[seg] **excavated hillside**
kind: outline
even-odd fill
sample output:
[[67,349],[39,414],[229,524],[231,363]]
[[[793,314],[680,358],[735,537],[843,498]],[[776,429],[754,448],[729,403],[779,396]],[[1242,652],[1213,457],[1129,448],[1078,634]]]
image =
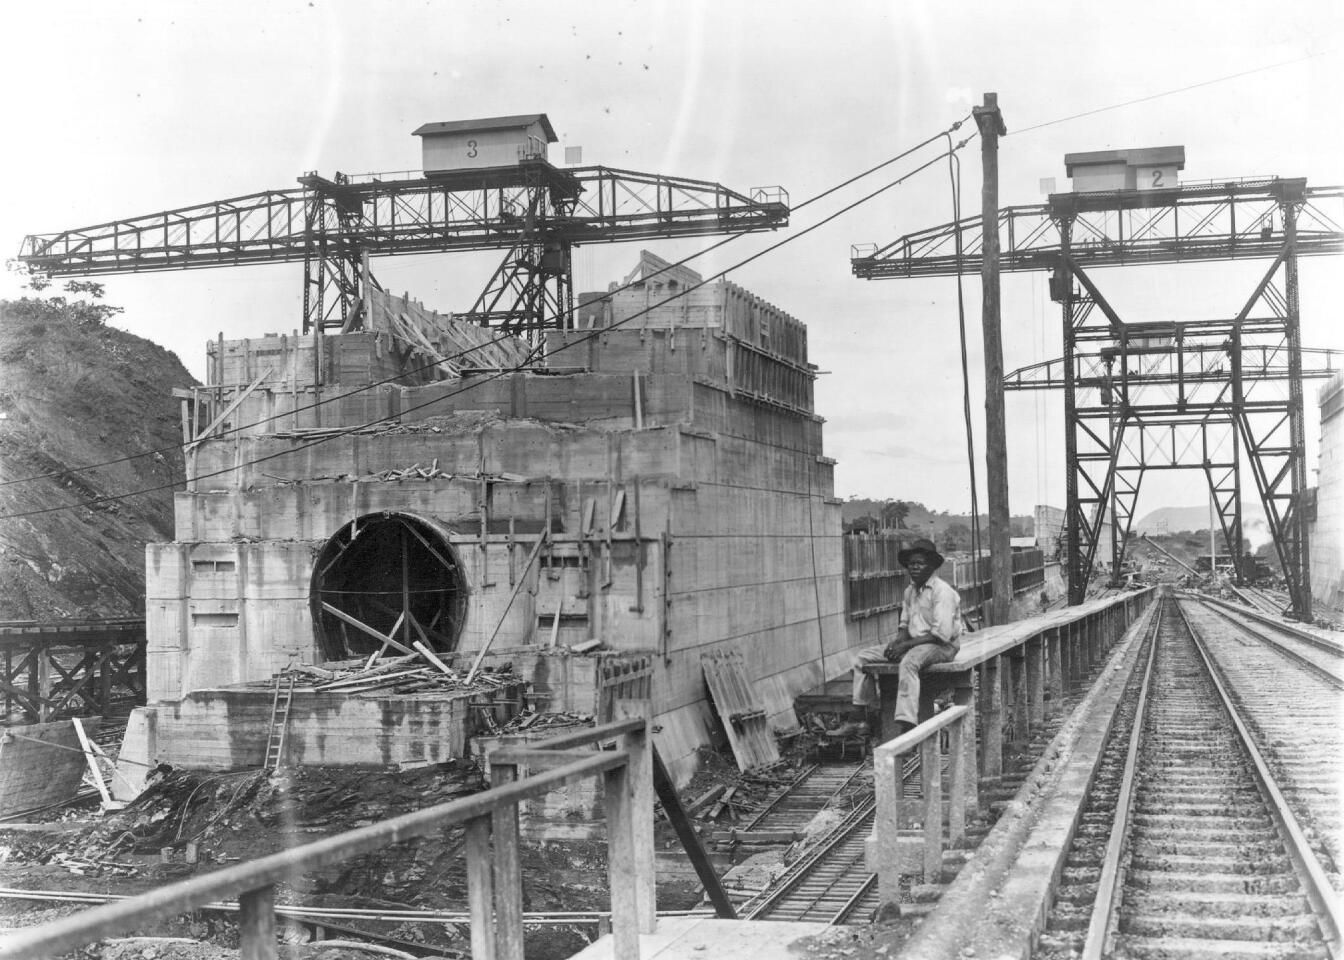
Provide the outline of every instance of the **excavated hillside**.
[[[0,301],[0,620],[144,615],[144,546],[148,540],[172,538],[172,484],[182,482],[180,413],[171,389],[196,383],[174,354],[141,337],[87,319],[89,314],[54,300]],[[88,505],[88,501],[151,487],[163,488],[143,495]],[[104,466],[90,466],[144,451],[162,449],[162,453]],[[14,516],[71,505],[68,509]]]

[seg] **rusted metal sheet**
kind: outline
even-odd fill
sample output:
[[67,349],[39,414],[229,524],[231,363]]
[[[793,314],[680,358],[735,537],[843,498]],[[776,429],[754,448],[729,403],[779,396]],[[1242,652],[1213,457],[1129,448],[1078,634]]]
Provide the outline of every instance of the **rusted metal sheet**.
[[701,662],[711,695],[722,720],[727,736],[740,770],[746,771],[775,763],[781,758],[764,709],[752,694],[741,653],[734,650],[720,650],[703,654]]

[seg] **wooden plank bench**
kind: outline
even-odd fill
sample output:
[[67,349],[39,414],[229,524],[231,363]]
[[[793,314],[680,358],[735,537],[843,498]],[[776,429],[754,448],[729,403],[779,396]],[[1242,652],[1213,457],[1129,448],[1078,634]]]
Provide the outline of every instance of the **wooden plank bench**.
[[[956,659],[927,668],[921,675],[919,723],[934,717],[935,701],[950,696],[954,706],[967,706],[969,728],[974,730],[979,719],[979,737],[975,749],[963,751],[967,806],[978,806],[978,781],[995,781],[1002,776],[1005,749],[1020,750],[1028,743],[1032,728],[1060,712],[1065,694],[1106,656],[1111,646],[1151,603],[1155,587],[1096,600],[962,636]],[[881,743],[893,740],[899,664],[877,663],[863,668],[878,681],[881,727],[877,734]]]

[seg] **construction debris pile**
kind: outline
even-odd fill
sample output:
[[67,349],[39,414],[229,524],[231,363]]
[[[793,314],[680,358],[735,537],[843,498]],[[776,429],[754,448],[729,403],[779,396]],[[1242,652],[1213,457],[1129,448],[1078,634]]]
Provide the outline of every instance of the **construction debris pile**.
[[477,792],[486,787],[477,767],[463,761],[409,772],[345,771],[301,767],[279,776],[260,770],[213,774],[158,767],[145,791],[122,811],[75,830],[8,834],[4,859],[62,867],[67,873],[94,877],[152,875],[160,879],[194,870],[194,864],[223,864],[265,855],[321,835],[371,823]]
[[[282,677],[294,679],[294,690],[351,694],[375,691],[400,694],[451,691],[478,691],[493,696],[501,691],[511,691],[525,682],[513,671],[512,664],[506,663],[496,668],[486,667],[479,670],[455,670],[421,645],[415,644],[421,654],[378,659],[376,655],[367,659],[330,662],[320,666],[302,664],[292,665],[281,673]],[[249,686],[273,686],[273,679],[253,683]]]
[[515,734],[525,732],[537,733],[544,730],[550,733],[560,733],[565,728],[593,725],[595,719],[592,714],[584,714],[564,712],[536,712],[529,709],[516,715],[500,728],[498,732],[505,734]]

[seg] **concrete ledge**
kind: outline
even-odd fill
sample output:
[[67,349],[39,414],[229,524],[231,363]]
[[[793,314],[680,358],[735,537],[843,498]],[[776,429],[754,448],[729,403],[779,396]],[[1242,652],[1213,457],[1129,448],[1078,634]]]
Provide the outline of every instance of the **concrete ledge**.
[[1128,680],[1138,660],[1142,637],[1150,624],[1156,606],[1151,605],[1115,647],[1096,682],[1043,754],[1014,800],[903,949],[902,960],[957,960],[961,957],[1029,959],[1050,908],[1052,890],[1064,864],[1086,794],[1096,772]]
[[[76,794],[87,766],[80,743],[70,719],[10,727],[0,732],[0,815],[8,815],[68,800]],[[97,731],[102,718],[91,717],[81,720],[90,737]]]

